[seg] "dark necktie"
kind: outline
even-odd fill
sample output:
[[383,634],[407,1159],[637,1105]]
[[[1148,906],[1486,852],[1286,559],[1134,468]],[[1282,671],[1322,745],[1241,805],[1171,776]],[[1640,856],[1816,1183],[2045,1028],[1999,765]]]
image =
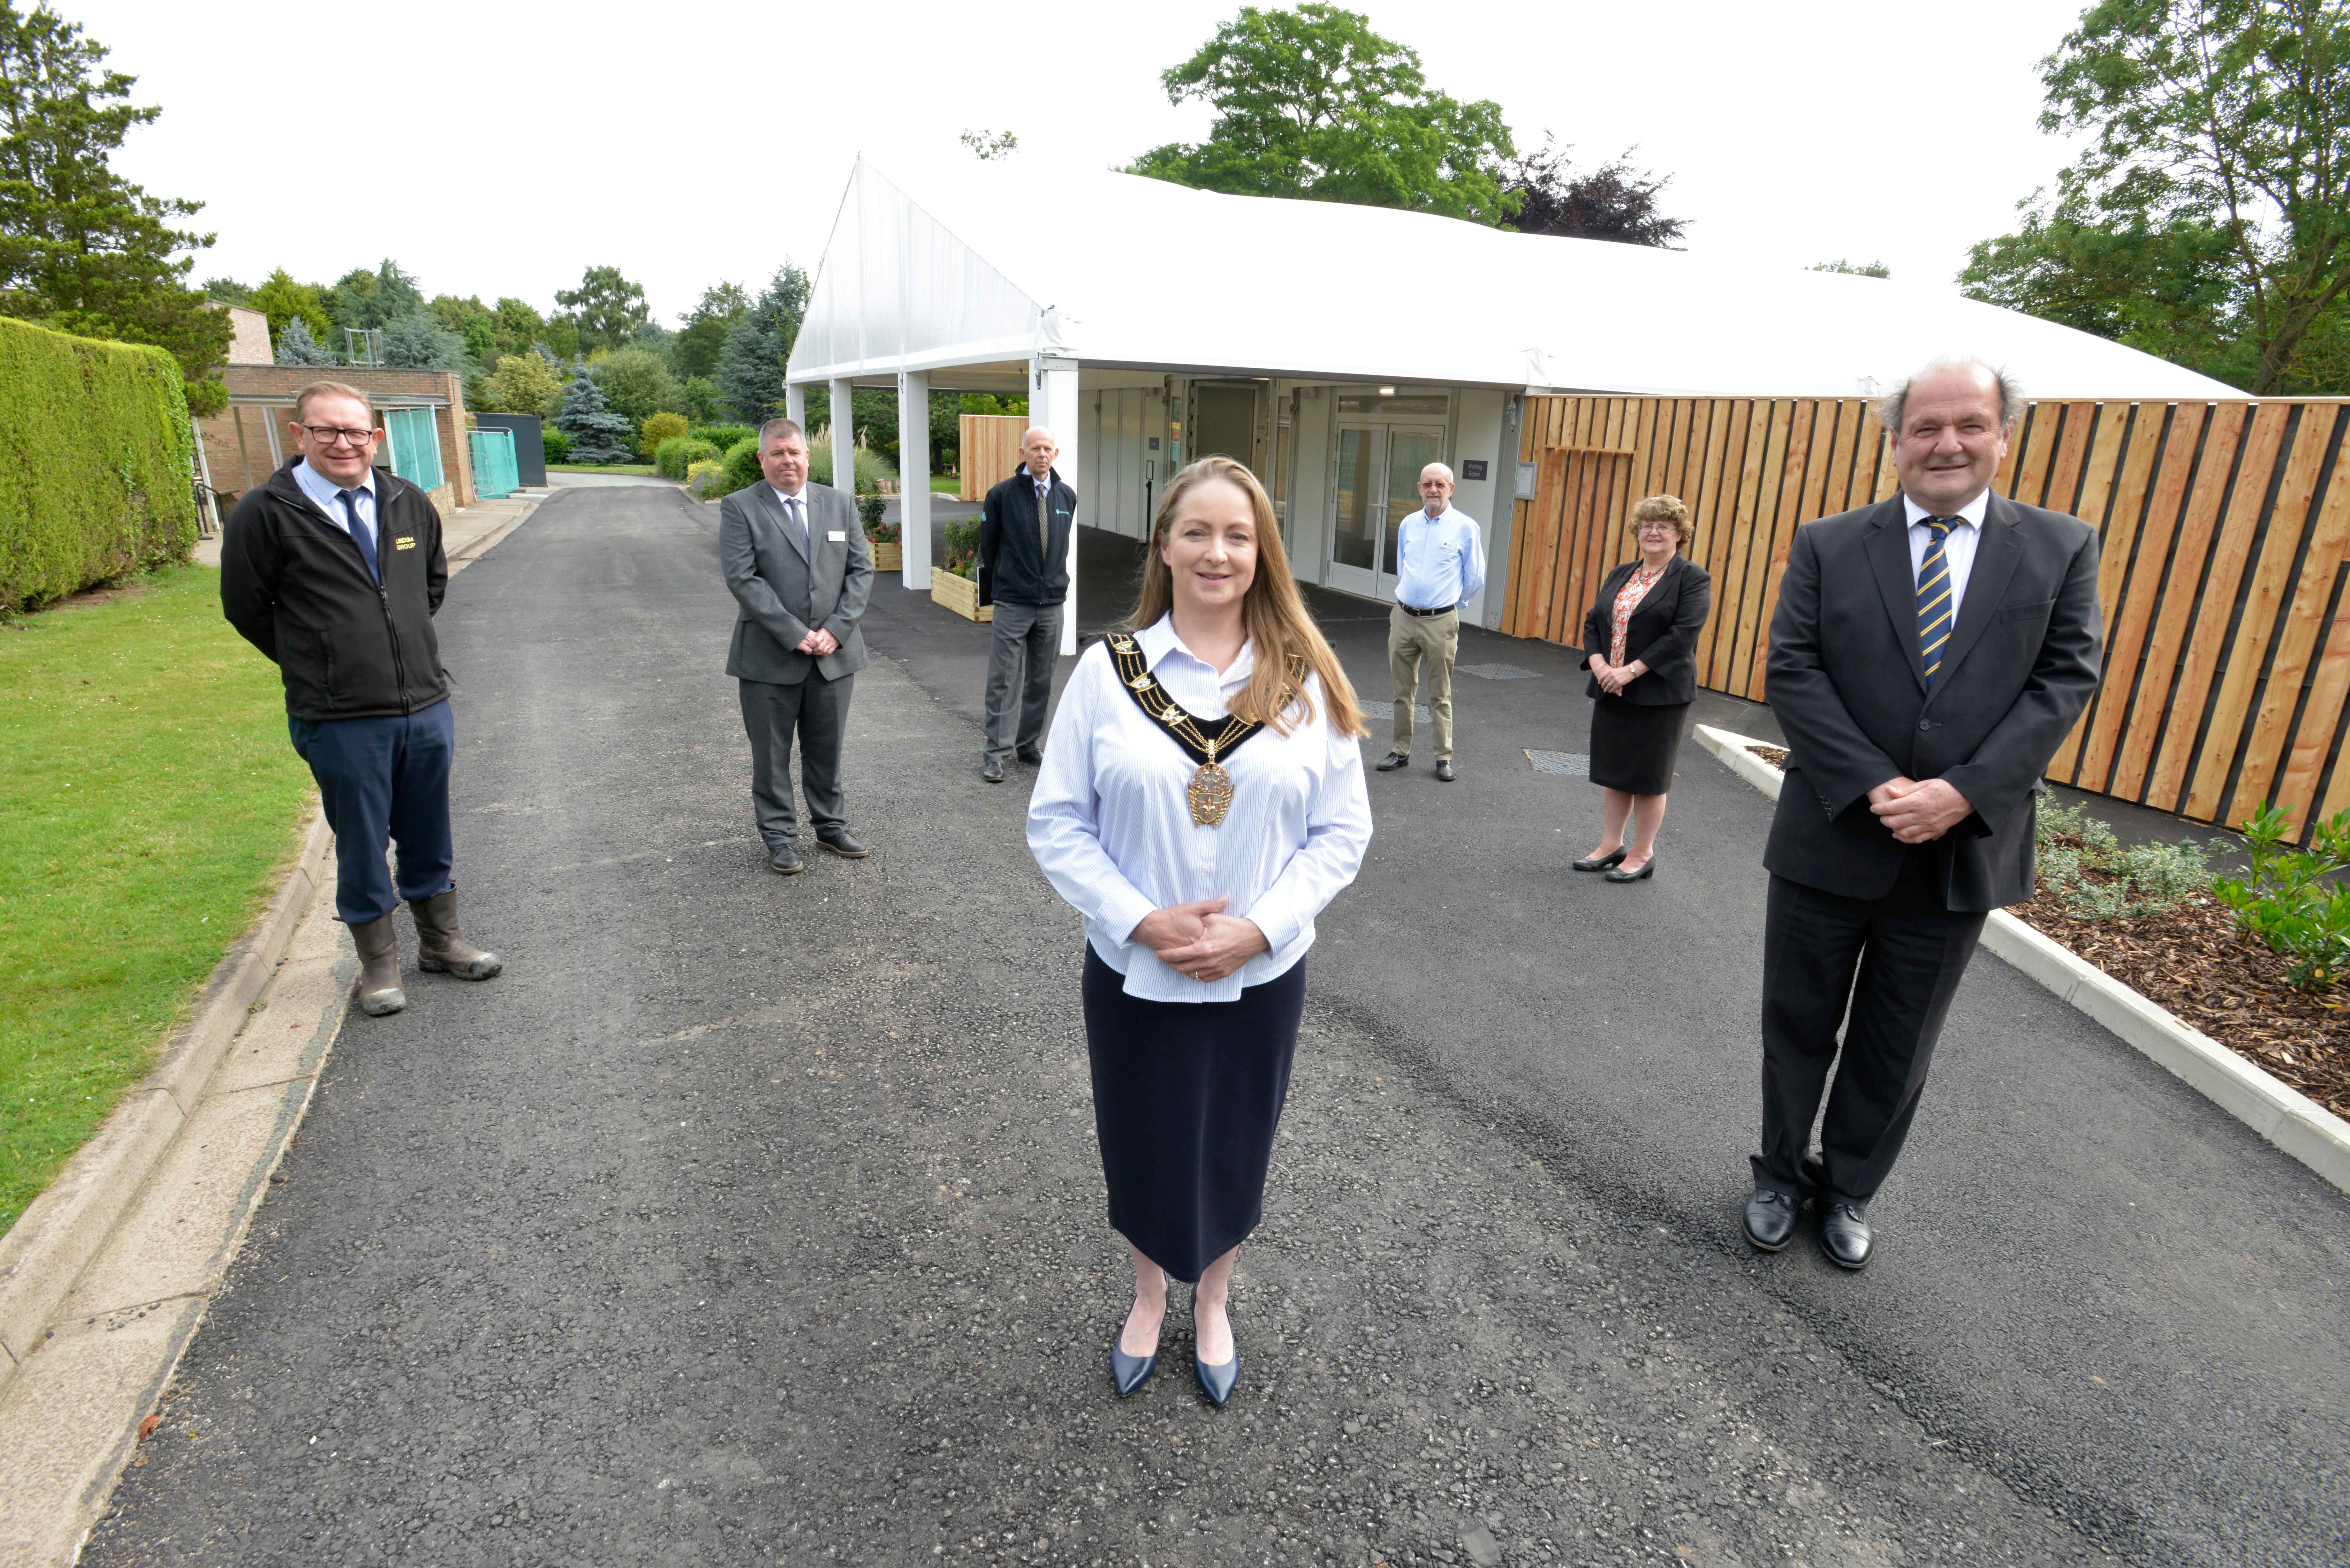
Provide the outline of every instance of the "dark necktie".
[[805,552],[812,558],[812,538],[803,507],[804,496],[786,497],[787,513],[795,527],[801,534]]
[[1953,624],[1951,583],[1945,551],[1946,541],[1956,519],[1930,518],[1920,520],[1931,535],[1918,570],[1917,594],[1920,649],[1928,691],[1934,686]]
[[373,529],[363,522],[355,504],[357,491],[350,489],[338,491],[338,496],[346,513],[348,531],[359,548],[371,576],[380,584],[381,578]]
[[1037,483],[1037,504],[1040,543],[1040,557],[1048,572],[1051,565],[1050,550],[1049,482]]

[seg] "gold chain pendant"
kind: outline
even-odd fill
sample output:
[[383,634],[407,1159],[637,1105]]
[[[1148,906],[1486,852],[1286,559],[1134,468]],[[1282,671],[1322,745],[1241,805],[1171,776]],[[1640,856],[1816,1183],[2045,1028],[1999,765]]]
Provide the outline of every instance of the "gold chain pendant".
[[1233,799],[1233,785],[1229,774],[1220,764],[1211,761],[1197,769],[1187,788],[1187,804],[1195,825],[1219,827]]

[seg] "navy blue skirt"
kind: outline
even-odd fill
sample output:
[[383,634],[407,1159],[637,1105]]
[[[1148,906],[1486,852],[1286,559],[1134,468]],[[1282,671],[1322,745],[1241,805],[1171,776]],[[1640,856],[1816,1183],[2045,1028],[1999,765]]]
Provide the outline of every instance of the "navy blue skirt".
[[1082,987],[1097,1133],[1107,1189],[1109,1222],[1144,1254],[1177,1279],[1195,1283],[1206,1267],[1244,1240],[1259,1223],[1272,1144],[1284,1107],[1303,1009],[1305,962],[1228,1002],[1164,1002],[1134,998],[1122,992],[1123,978],[1087,945]]

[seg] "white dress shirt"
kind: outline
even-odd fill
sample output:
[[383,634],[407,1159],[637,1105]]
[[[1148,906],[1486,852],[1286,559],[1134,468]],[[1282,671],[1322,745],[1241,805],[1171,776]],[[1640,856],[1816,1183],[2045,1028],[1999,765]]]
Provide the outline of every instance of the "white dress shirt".
[[808,556],[813,559],[812,538],[812,523],[808,514],[808,504],[805,487],[798,494],[787,495],[771,483],[767,486],[782,505],[785,518],[795,523],[802,535],[802,541]]
[[[1333,730],[1317,676],[1306,681],[1315,717],[1282,735],[1268,724],[1221,762],[1232,779],[1234,797],[1220,827],[1193,824],[1185,794],[1198,764],[1158,723],[1146,716],[1121,682],[1106,643],[1087,648],[1059,701],[1029,808],[1027,834],[1032,853],[1057,893],[1083,916],[1087,940],[1105,963],[1124,974],[1126,994],[1159,1002],[1226,1002],[1287,971],[1314,943],[1315,916],[1356,877],[1373,829],[1358,742]],[[1219,981],[1191,980],[1130,939],[1136,925],[1157,909],[1222,896],[1226,915],[1251,919],[1262,929],[1269,948]],[[1253,668],[1253,642],[1221,673],[1189,651],[1164,618],[1136,636],[1148,665],[1168,695],[1197,719],[1221,721]]]
[[[336,527],[348,534],[349,526],[339,495],[343,487],[314,468],[306,458],[293,467],[293,477],[305,494]],[[381,531],[378,528],[373,473],[371,466],[358,486],[352,499],[354,506],[370,534],[370,538],[380,540]]]
[[1449,504],[1433,519],[1423,508],[1417,509],[1399,524],[1397,598],[1409,608],[1429,609],[1465,604],[1482,588],[1486,568],[1478,524]]
[[[1988,488],[1958,512],[1956,523],[1947,531],[1944,552],[1950,588],[1950,622],[1955,629],[1987,510],[1990,493]],[[1904,493],[1903,499],[1909,524],[1908,537],[1913,588],[1919,578],[1932,535],[1923,521],[1935,514]]]

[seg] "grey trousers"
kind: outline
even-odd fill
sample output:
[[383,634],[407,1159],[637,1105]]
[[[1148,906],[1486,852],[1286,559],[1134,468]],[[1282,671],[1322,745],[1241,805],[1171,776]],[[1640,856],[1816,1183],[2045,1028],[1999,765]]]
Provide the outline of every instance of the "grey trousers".
[[785,684],[739,680],[741,707],[753,753],[753,792],[758,832],[770,848],[797,836],[788,763],[795,732],[801,754],[801,781],[811,821],[819,837],[847,828],[840,771],[841,750],[854,680],[853,674],[831,681],[812,671],[801,683]]
[[1011,760],[1016,750],[1033,753],[1042,747],[1055,663],[1058,654],[1064,605],[1034,606],[999,602],[995,605],[985,693],[985,758],[1001,763]]

